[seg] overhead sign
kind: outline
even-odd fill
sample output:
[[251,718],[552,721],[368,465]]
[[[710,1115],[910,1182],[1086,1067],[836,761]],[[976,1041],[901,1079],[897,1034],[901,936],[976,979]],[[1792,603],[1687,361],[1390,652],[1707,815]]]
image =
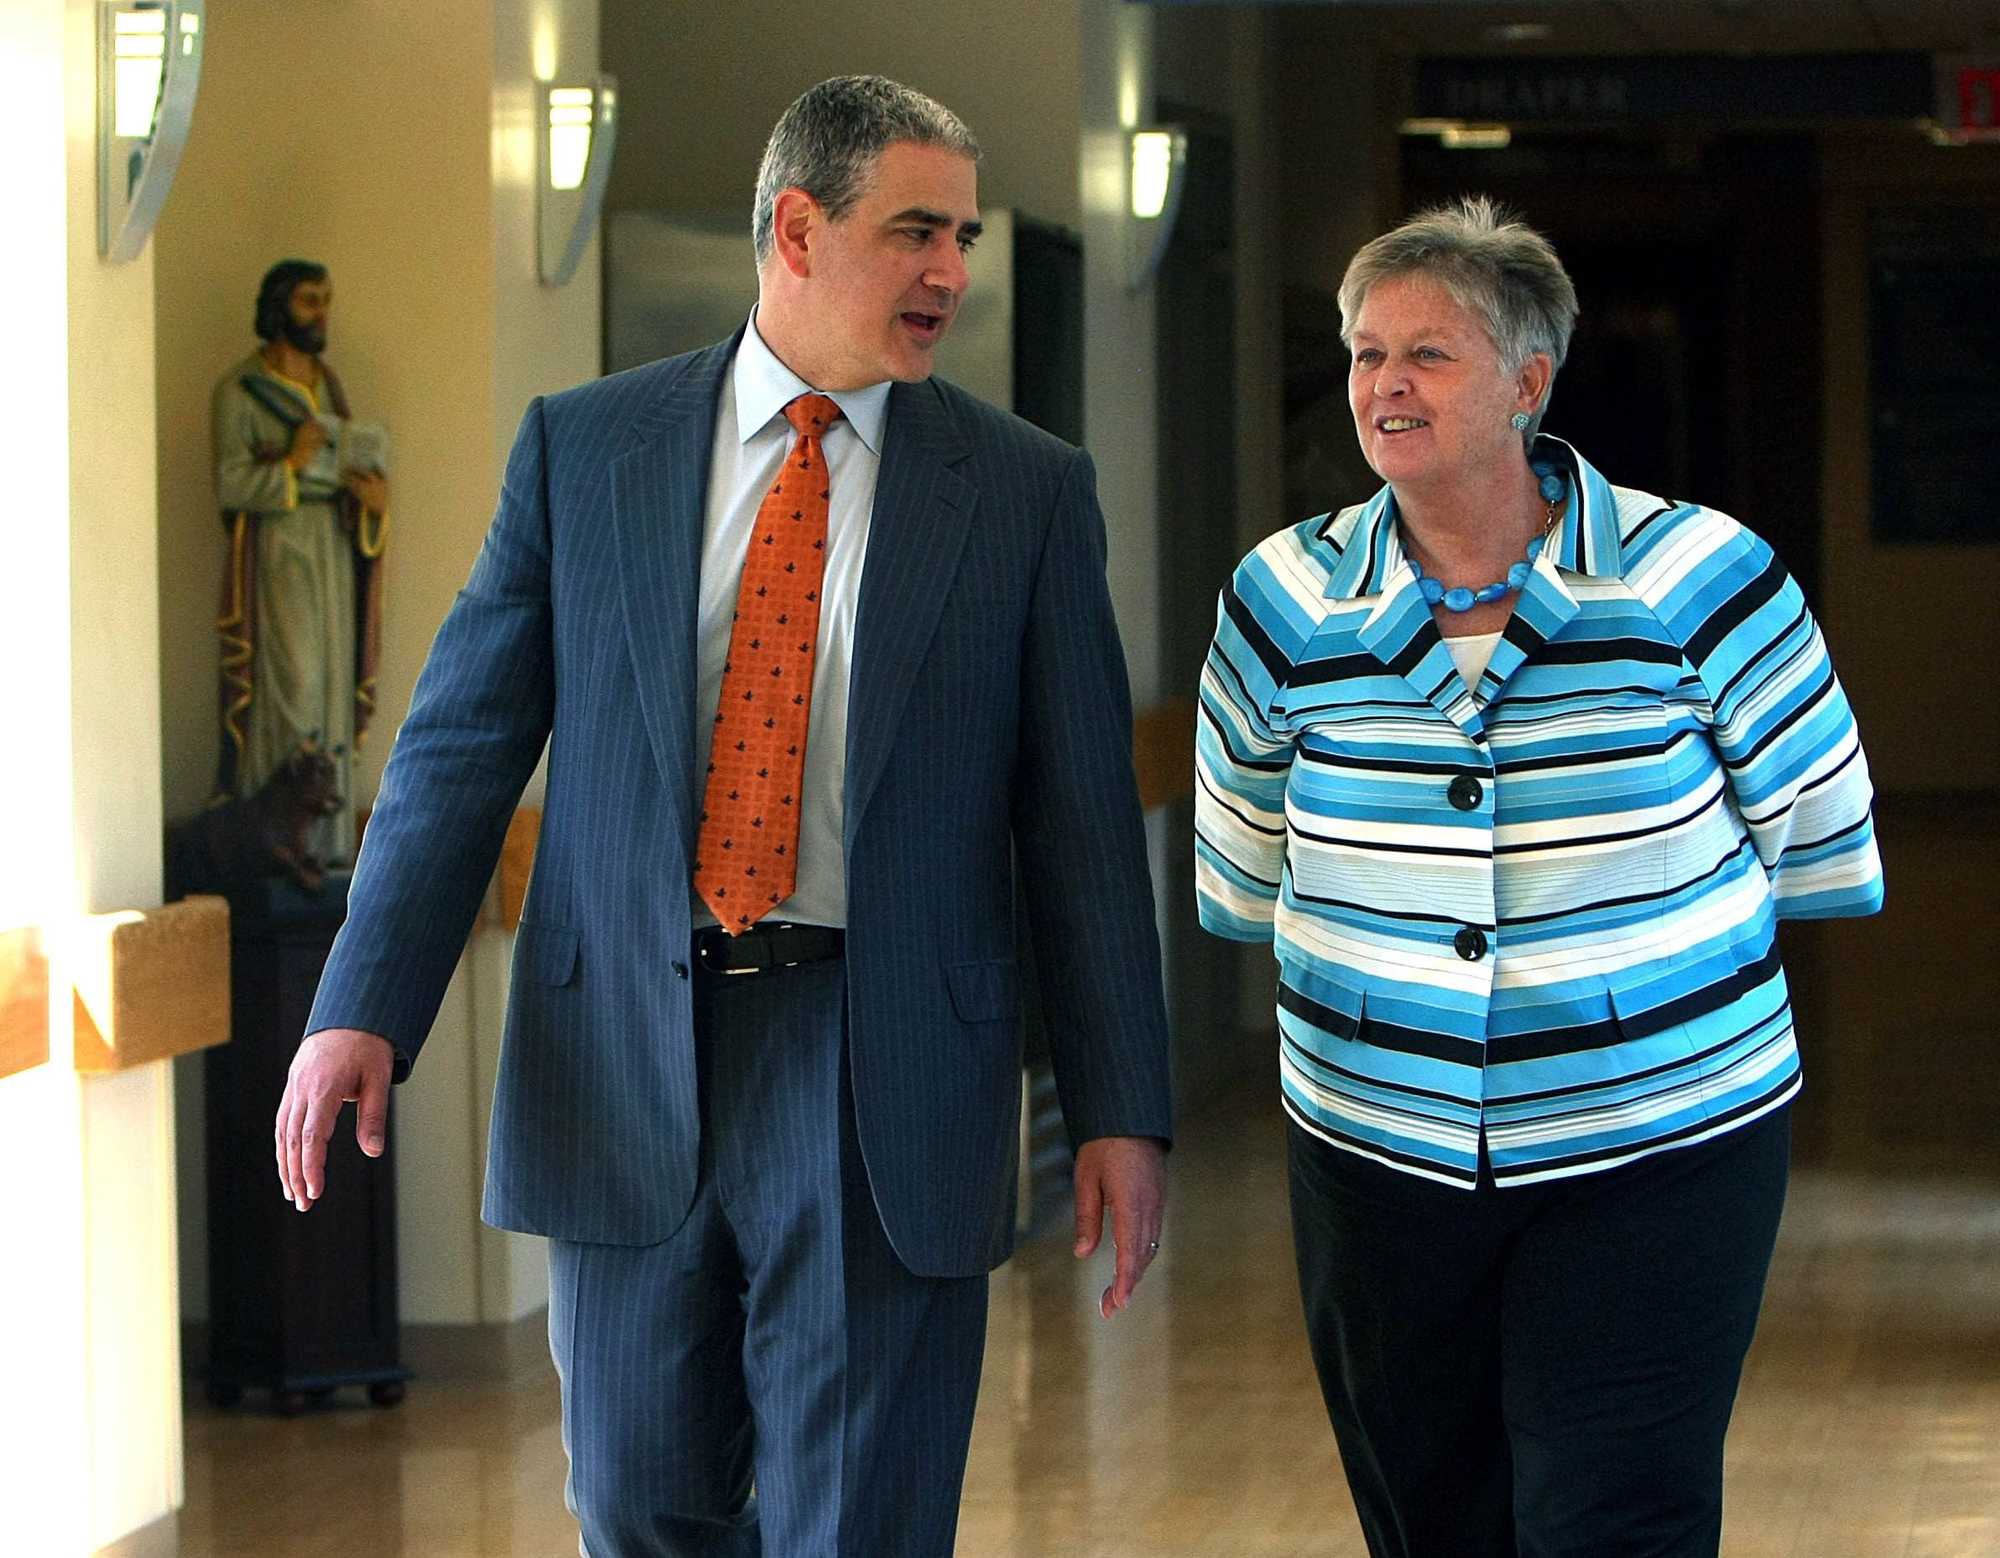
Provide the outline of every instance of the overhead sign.
[[1923,119],[1933,112],[1932,57],[1918,53],[1747,56],[1695,55],[1429,59],[1417,61],[1414,113],[1419,117],[1522,123],[1579,124],[1701,119],[1772,121],[1871,118]]

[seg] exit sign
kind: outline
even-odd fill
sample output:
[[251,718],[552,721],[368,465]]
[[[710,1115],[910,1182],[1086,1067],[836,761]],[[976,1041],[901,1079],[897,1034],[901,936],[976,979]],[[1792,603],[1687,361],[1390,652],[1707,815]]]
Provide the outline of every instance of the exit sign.
[[1938,119],[1941,127],[1958,140],[2000,140],[2000,59],[1961,57],[1938,60]]

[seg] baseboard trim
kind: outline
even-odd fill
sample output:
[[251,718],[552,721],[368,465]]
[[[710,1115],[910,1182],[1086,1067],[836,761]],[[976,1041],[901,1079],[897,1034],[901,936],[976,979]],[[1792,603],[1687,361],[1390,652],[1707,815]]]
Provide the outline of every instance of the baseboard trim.
[[[400,1328],[400,1360],[419,1381],[478,1383],[513,1383],[554,1371],[547,1347],[547,1309],[542,1308],[511,1322],[405,1325]],[[203,1320],[182,1322],[183,1373],[194,1379],[204,1376],[209,1358],[209,1324]]]
[[115,1542],[97,1550],[92,1558],[178,1558],[180,1551],[178,1511],[170,1511]]
[[402,1360],[420,1379],[485,1383],[519,1381],[554,1371],[548,1350],[546,1309],[539,1309],[515,1321],[460,1325],[403,1325],[401,1332]]

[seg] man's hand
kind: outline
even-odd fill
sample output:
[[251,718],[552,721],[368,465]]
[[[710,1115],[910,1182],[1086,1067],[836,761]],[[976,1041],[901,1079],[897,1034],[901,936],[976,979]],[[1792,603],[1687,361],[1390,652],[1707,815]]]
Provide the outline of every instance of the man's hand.
[[344,485],[370,513],[387,514],[389,505],[389,485],[386,477],[378,473],[368,473],[350,472],[344,479]]
[[284,1193],[303,1213],[323,1194],[326,1153],[343,1102],[357,1102],[356,1139],[362,1151],[373,1158],[383,1153],[393,1051],[385,1037],[357,1030],[329,1028],[310,1035],[297,1050],[276,1116],[275,1143],[278,1173]]
[[1139,1281],[1157,1253],[1165,1202],[1164,1151],[1159,1141],[1149,1137],[1104,1137],[1086,1141],[1078,1151],[1074,1173],[1076,1237],[1073,1254],[1085,1259],[1099,1247],[1104,1211],[1111,1212],[1115,1261],[1113,1281],[1100,1298],[1100,1315],[1107,1319],[1127,1306]]
[[316,419],[308,418],[296,426],[284,462],[296,473],[305,469],[328,441],[327,430]]

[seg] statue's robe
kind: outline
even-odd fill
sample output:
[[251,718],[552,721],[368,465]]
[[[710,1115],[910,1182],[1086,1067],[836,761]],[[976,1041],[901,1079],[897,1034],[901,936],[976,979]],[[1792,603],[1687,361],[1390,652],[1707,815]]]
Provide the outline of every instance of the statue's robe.
[[349,411],[338,381],[324,363],[318,388],[278,375],[254,352],[215,386],[212,414],[217,495],[230,545],[220,614],[223,746],[219,789],[226,795],[251,796],[305,743],[317,744],[334,758],[343,805],[315,829],[308,845],[325,862],[351,862],[354,852],[353,756],[372,714],[380,613],[380,556],[387,518],[367,511],[341,487],[330,451],[295,475],[284,461],[299,422],[328,413],[345,421]]

